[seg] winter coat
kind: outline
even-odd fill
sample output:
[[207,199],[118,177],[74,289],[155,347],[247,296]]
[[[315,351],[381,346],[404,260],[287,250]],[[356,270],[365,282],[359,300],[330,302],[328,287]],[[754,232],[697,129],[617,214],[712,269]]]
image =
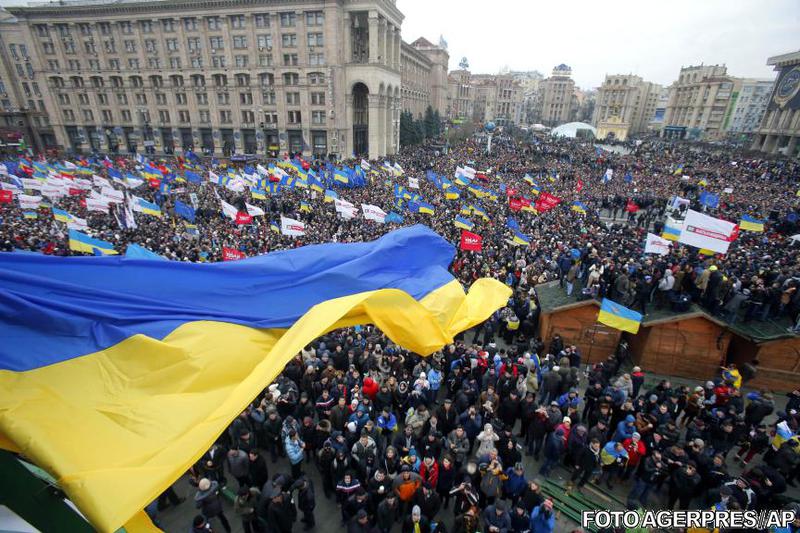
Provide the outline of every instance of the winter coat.
[[305,451],[302,446],[303,442],[298,439],[292,439],[291,437],[287,436],[284,443],[287,456],[289,459],[291,464],[297,464],[303,461],[305,457]]

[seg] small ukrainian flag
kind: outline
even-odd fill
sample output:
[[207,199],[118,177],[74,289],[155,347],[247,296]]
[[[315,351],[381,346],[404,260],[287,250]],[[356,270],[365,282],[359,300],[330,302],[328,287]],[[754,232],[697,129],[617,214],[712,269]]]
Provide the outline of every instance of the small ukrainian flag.
[[421,213],[430,214],[434,214],[434,207],[430,204],[423,202],[419,202],[418,205],[418,212]]
[[60,222],[67,223],[70,221],[71,215],[67,212],[63,210],[53,207],[52,210],[55,220]]
[[276,233],[280,233],[280,227],[276,222],[272,221],[270,223],[270,230]]
[[161,212],[160,207],[156,204],[145,200],[140,198],[139,203],[140,212],[152,216],[161,217]]
[[472,213],[472,208],[468,206],[464,205],[462,205],[460,210],[460,214],[465,215],[471,215]]
[[325,191],[325,194],[324,201],[329,203],[334,201],[334,200],[339,198],[337,193],[334,191],[329,189]]
[[469,231],[473,229],[474,225],[471,221],[460,216],[455,216],[454,223],[457,228],[464,229]]
[[586,214],[587,210],[587,209],[586,205],[579,201],[575,201],[572,206],[572,210],[581,214]]
[[597,320],[601,323],[616,329],[636,334],[638,331],[643,317],[641,314],[625,307],[611,300],[603,298]]
[[448,200],[455,200],[459,198],[459,193],[456,191],[446,191],[445,194],[445,198]]
[[349,184],[349,177],[342,171],[337,169],[334,174],[334,180],[337,182],[345,184]]
[[311,212],[311,208],[310,206],[307,202],[303,201],[301,201],[300,204],[300,211],[305,212]]
[[760,220],[755,218],[748,215],[743,215],[740,221],[739,225],[741,230],[756,232],[764,232],[765,226],[764,220]]
[[262,189],[258,189],[254,188],[249,192],[251,192],[251,196],[253,199],[266,200],[266,191]]
[[472,203],[471,208],[473,213],[480,216],[486,220],[488,221],[488,217],[486,211],[483,209],[473,204]]
[[38,213],[35,211],[26,211],[23,213],[25,219],[38,219]]
[[118,254],[111,243],[93,238],[83,233],[76,230],[69,230],[69,246],[71,250],[75,251],[88,253],[98,255],[114,255]]
[[530,237],[527,236],[518,231],[514,231],[514,235],[513,240],[514,244],[527,246],[531,243]]

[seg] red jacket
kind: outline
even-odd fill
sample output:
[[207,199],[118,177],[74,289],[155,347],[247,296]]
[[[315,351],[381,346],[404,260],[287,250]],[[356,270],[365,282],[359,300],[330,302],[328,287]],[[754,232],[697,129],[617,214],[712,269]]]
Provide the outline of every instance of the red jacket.
[[628,465],[633,466],[637,466],[646,453],[646,447],[642,440],[640,440],[634,444],[633,438],[628,438],[623,441],[623,446],[628,454]]
[[370,400],[374,401],[376,395],[379,390],[379,386],[372,377],[368,377],[363,380],[362,389],[363,393],[368,396]]
[[429,469],[423,460],[420,466],[419,474],[423,481],[429,484],[429,486],[435,489],[437,485],[439,472],[439,467],[438,462],[434,460],[434,462]]

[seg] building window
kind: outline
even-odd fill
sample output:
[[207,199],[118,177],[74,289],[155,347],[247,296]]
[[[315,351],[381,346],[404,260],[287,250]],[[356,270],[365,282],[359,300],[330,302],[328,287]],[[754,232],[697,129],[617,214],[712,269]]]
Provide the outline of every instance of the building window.
[[235,82],[236,86],[241,87],[249,87],[250,83],[250,76],[247,74],[238,74],[236,75],[235,76]]
[[288,123],[293,124],[297,124],[301,123],[301,112],[298,110],[292,110],[288,111]]
[[325,85],[325,78],[323,73],[318,72],[308,73],[308,81],[310,85]]
[[186,105],[187,103],[187,97],[185,93],[176,93],[175,95],[176,103],[180,105]]
[[59,104],[62,105],[70,105],[70,98],[69,94],[65,93],[59,93],[58,96]]
[[272,86],[274,83],[274,75],[271,73],[260,73],[259,76],[260,85],[265,86]]
[[243,49],[247,48],[247,40],[246,36],[234,36],[233,39],[233,48],[236,49]]
[[[68,69],[74,71],[79,71],[81,68],[80,61],[76,60],[69,60],[68,63]],[[24,74],[21,70],[21,65],[17,65],[18,69],[19,76],[23,76]]]
[[267,112],[269,113],[265,113],[264,120],[266,124],[271,125],[277,126],[278,122],[278,117],[277,113],[271,113]]
[[125,40],[124,43],[125,48],[126,52],[131,53],[135,53],[136,51],[136,41],[134,40]]
[[223,123],[231,123],[232,121],[232,112],[229,110],[221,110],[220,113],[220,122]]
[[306,12],[306,26],[322,26],[324,23],[324,13],[321,11],[314,11],[312,12]]
[[283,54],[283,65],[286,66],[297,66],[299,61],[298,58],[298,54]]
[[146,21],[139,21],[140,31],[145,34],[149,34],[153,32],[153,26],[152,21],[144,20]]
[[288,34],[281,34],[282,47],[297,47],[297,35],[293,33]]
[[221,105],[229,105],[230,103],[230,97],[229,93],[217,93],[217,103]]
[[65,38],[69,38],[71,35],[69,27],[67,24],[57,24],[56,27],[58,31],[60,37]]
[[264,67],[272,67],[273,65],[273,59],[271,54],[261,54],[263,55],[259,55],[259,66]]
[[78,96],[78,100],[80,105],[89,105],[89,98],[87,94],[85,93],[79,93]]
[[146,105],[147,103],[147,99],[146,94],[142,93],[137,93],[135,94],[136,104],[139,105]]
[[246,68],[248,65],[248,56],[244,55],[239,55],[235,56],[235,64],[237,68]]
[[212,56],[212,66],[215,68],[225,68],[226,64],[225,57],[223,56]]
[[74,122],[75,118],[74,116],[74,112],[70,109],[64,109],[63,112],[64,117],[66,121],[70,122]]
[[160,58],[155,57],[151,57],[149,58],[148,59],[148,67],[151,69],[160,69],[163,67],[162,66]]
[[206,93],[196,93],[196,98],[198,106],[199,105],[208,105],[208,94]]
[[158,111],[159,115],[159,119],[161,123],[166,124],[170,123],[170,118],[169,111],[167,110],[160,110]]
[[174,38],[171,38],[166,40],[166,49],[171,52],[178,51],[178,40]]
[[104,42],[104,48],[106,52],[107,53],[111,54],[115,54],[116,52],[116,48],[114,39],[106,39]]
[[116,95],[117,101],[117,103],[121,105],[127,105],[128,103],[128,98],[126,94],[124,93],[119,93]]
[[113,122],[112,113],[110,110],[102,110],[101,113],[103,122],[107,124]]
[[180,124],[181,123],[189,123],[190,121],[190,114],[188,110],[179,110],[178,115]]
[[307,42],[308,46],[312,47],[319,46],[324,46],[323,33],[319,32],[313,33],[307,33]]
[[266,28],[270,27],[270,14],[254,14],[254,21],[256,28]]
[[124,122],[129,123],[133,120],[132,119],[131,111],[127,109],[123,109],[121,112],[122,120]]
[[222,37],[218,36],[216,37],[210,37],[209,39],[210,47],[212,51],[223,50],[224,48],[224,42]]
[[159,105],[166,105],[167,101],[166,94],[162,93],[157,93],[155,94],[156,100],[156,104]]
[[187,39],[187,43],[189,50],[200,50],[201,48],[201,42],[199,37],[191,37]]
[[108,105],[108,98],[107,94],[103,93],[98,93],[100,94],[97,94],[98,103],[101,105]]
[[197,31],[198,27],[198,20],[194,17],[188,17],[182,19],[185,32],[186,31]]
[[176,70],[181,68],[181,61],[180,57],[171,57],[170,60],[170,68]]
[[53,43],[51,42],[45,42],[43,43],[42,44],[44,53],[48,55],[52,55],[55,54],[55,48]]
[[199,112],[200,122],[203,123],[209,123],[211,122],[210,115],[210,111],[208,110],[200,110]]
[[257,36],[257,45],[259,49],[272,48],[272,34],[261,34]]
[[88,23],[82,23],[78,24],[79,31],[82,36],[89,36],[92,34],[91,27]]
[[252,93],[247,92],[243,92],[239,94],[240,98],[240,104],[251,105],[253,104],[253,100]]
[[156,52],[157,50],[156,45],[156,41],[152,39],[148,39],[144,41],[146,52],[151,53]]
[[321,125],[321,124],[325,124],[326,120],[326,115],[325,111],[312,111],[312,124]]
[[320,66],[325,65],[324,53],[309,53],[308,55],[309,61],[309,65],[316,66]]
[[198,69],[199,68],[203,68],[203,59],[199,57],[193,57],[191,60],[191,64],[192,68]]
[[242,122],[247,124],[251,124],[255,122],[255,116],[253,111],[247,110],[243,110],[242,113]]
[[311,104],[314,105],[325,105],[325,93],[319,92],[312,92],[311,95]]
[[73,41],[64,41],[63,43],[64,49],[64,53],[67,54],[74,54],[76,53],[75,44]]
[[128,61],[128,68],[132,70],[138,70],[140,67],[140,63],[138,58],[129,58]]
[[92,110],[87,109],[83,109],[83,117],[85,122],[93,122],[94,118]]
[[286,95],[286,103],[289,105],[300,105],[300,94],[297,92],[287,92]]
[[293,12],[285,12],[279,14],[280,22],[280,27],[294,27],[296,24],[296,14]]
[[160,22],[162,22],[162,28],[163,32],[167,33],[171,33],[175,31],[175,21],[172,19],[164,19]]
[[49,30],[46,24],[39,24],[35,25],[36,32],[39,37],[48,37],[49,35]]
[[276,96],[274,91],[268,90],[262,91],[262,100],[264,105],[276,105]]
[[284,73],[283,76],[284,85],[289,86],[299,85],[299,75],[296,73]]
[[214,16],[206,17],[207,24],[208,30],[213,31],[221,30],[222,24],[221,26],[221,21],[220,17]]
[[243,15],[233,15],[229,17],[231,28],[236,29],[243,29],[246,27],[245,16]]

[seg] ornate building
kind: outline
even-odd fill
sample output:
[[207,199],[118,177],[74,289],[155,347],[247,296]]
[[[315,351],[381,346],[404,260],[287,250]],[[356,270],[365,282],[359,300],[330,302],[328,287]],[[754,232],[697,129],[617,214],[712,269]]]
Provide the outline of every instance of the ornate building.
[[[34,148],[57,147],[79,151],[139,151],[177,153],[189,148],[216,154],[300,152],[322,156],[383,155],[397,152],[404,66],[400,30],[403,16],[392,0],[262,0],[177,0],[132,2],[67,0],[56,4],[8,8],[0,19],[0,90],[3,115],[21,113],[32,131]],[[431,74],[424,74],[422,97],[444,109],[446,98],[446,51],[414,49],[430,59]]]
[[575,84],[571,77],[572,71],[570,67],[564,64],[560,64],[554,68],[550,77],[540,81],[540,88],[541,96],[538,102],[538,118],[545,126],[556,126],[573,120],[577,109],[577,99],[575,93]]
[[422,116],[429,104],[433,110],[438,110],[442,115],[446,112],[448,84],[447,76],[449,59],[449,55],[446,48],[432,44],[424,38],[420,38],[410,44],[402,42],[401,53],[401,90],[402,110],[411,112],[416,118]]
[[598,89],[592,120],[592,124],[597,128],[597,136],[601,140],[612,134],[617,140],[626,140],[630,135],[641,133],[646,131],[651,120],[654,116],[662,86],[657,84],[644,81],[641,77],[632,75],[607,75],[603,83]]
[[774,154],[781,153],[789,157],[800,158],[800,50],[768,58],[767,64],[773,66],[778,74],[766,111],[756,132],[752,148],[761,151]]

